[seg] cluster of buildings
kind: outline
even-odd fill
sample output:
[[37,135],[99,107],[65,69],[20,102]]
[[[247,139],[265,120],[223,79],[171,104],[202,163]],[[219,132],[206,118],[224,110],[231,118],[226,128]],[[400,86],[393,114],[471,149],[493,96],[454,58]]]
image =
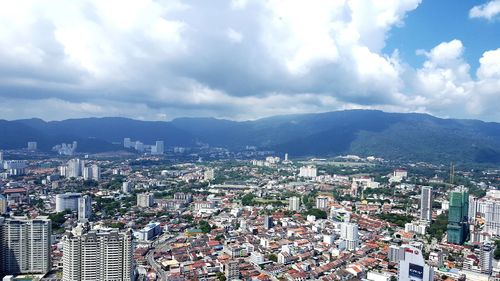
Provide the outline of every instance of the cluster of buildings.
[[154,145],[147,145],[140,141],[133,141],[129,138],[124,138],[123,143],[124,148],[130,148],[134,149],[139,152],[148,152],[152,155],[160,155],[164,154],[165,150],[164,145],[164,141],[160,140],[157,140]]

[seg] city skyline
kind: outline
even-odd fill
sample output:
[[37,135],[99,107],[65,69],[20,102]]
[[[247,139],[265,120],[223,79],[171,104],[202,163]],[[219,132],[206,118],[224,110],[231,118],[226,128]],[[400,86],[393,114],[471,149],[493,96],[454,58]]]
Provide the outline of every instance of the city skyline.
[[[49,120],[85,117],[120,116],[146,120],[167,120],[183,116],[203,116],[244,120],[289,113],[306,113],[358,108],[378,109],[394,112],[426,112],[440,117],[473,118],[489,121],[500,121],[498,81],[500,73],[499,1],[427,1],[415,0],[393,1],[320,1],[313,6],[304,1],[296,1],[283,5],[279,1],[255,2],[240,0],[208,4],[201,1],[125,1],[103,3],[99,1],[53,1],[46,2],[4,3],[0,13],[0,22],[9,28],[0,34],[0,72],[4,74],[0,82],[0,118],[11,119],[38,117]],[[119,4],[120,13],[115,12]]]

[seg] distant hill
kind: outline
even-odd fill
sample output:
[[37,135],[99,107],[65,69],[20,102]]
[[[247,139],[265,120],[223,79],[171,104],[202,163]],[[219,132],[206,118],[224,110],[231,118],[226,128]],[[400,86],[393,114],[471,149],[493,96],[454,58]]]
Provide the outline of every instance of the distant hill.
[[89,118],[47,122],[39,119],[30,119],[10,121],[0,120],[0,148],[6,149],[26,147],[26,141],[37,140],[41,149],[48,150],[54,145],[62,142],[79,141],[79,151],[98,152],[120,150],[121,146],[111,144],[115,142],[122,142],[125,136],[148,144],[160,139],[164,140],[167,146],[192,146],[199,142],[219,147],[240,148],[251,145],[281,153],[287,152],[292,156],[332,156],[349,153],[364,156],[372,155],[395,160],[400,159],[437,162],[455,162],[500,163],[500,124],[484,122],[476,120],[442,119],[425,114],[388,113],[372,110],[348,110],[314,114],[286,115],[241,122],[211,118],[181,118],[168,122],[135,120],[123,118]]

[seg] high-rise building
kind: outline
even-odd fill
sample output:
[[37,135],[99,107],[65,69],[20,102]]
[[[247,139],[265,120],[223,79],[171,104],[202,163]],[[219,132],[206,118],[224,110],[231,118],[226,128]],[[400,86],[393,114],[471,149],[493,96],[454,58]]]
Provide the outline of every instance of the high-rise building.
[[346,249],[349,251],[353,251],[357,249],[359,245],[359,240],[358,225],[355,223],[342,223],[341,226],[341,239],[345,240],[346,245]]
[[83,168],[82,172],[83,171],[82,175],[84,180],[91,180],[93,176],[92,169],[91,167],[83,167]]
[[421,209],[420,218],[423,220],[430,222],[432,221],[432,210],[433,198],[432,187],[428,186],[424,186],[421,190]]
[[215,177],[214,169],[208,169],[204,171],[204,180],[206,181],[210,181],[214,179]]
[[144,150],[144,144],[142,142],[138,141],[136,141],[135,144],[135,150],[140,151],[138,152],[143,152]]
[[100,281],[109,280],[126,281],[133,280],[133,252],[132,231],[120,232],[117,230],[90,230],[88,226],[80,225],[71,232],[65,234],[62,239],[63,245],[63,281],[74,281],[95,280]]
[[132,142],[130,138],[124,138],[123,144],[124,146],[124,148],[131,148],[133,146]]
[[129,182],[127,181],[122,183],[122,192],[127,194],[130,193],[131,193],[132,189],[132,182]]
[[92,165],[92,179],[95,181],[99,181],[101,177],[101,172],[100,168],[97,164],[93,164],[95,165]]
[[151,193],[142,193],[137,195],[137,206],[140,207],[149,207],[153,206],[154,202],[154,195]]
[[225,272],[226,280],[230,281],[233,280],[239,280],[240,274],[239,265],[239,261],[237,260],[231,260],[226,264],[225,268]]
[[485,224],[483,231],[491,235],[495,235],[496,236],[500,235],[500,200],[492,198],[483,198],[478,201],[479,208],[484,219]]
[[432,267],[426,264],[422,254],[421,250],[415,247],[408,245],[401,245],[404,249],[404,258],[399,261],[398,280],[401,281],[432,281],[434,278],[434,272]]
[[300,168],[299,175],[300,177],[311,178],[315,178],[317,175],[317,169],[315,166],[309,165],[311,166],[304,166]]
[[3,214],[7,213],[7,209],[8,203],[6,197],[0,194],[0,215]]
[[164,142],[160,140],[158,140],[158,142],[157,140],[155,144],[156,150],[156,154],[160,154],[158,155],[164,154]]
[[450,193],[448,221],[447,231],[448,237],[448,243],[457,244],[463,244],[466,240],[468,236],[468,215],[469,209],[468,202],[469,196],[467,191],[454,191]]
[[492,273],[493,265],[493,258],[494,254],[493,253],[495,249],[495,245],[489,241],[482,244],[480,250],[480,266],[481,272],[488,275]]
[[289,201],[288,209],[291,211],[299,211],[300,209],[300,197],[299,197],[293,196],[295,197],[290,197],[288,201]]
[[0,275],[5,275],[26,274],[30,273],[37,274],[45,274],[50,271],[51,267],[50,259],[51,241],[51,221],[46,217],[39,217],[35,219],[30,219],[23,217],[18,217],[6,218],[0,217]]
[[328,197],[317,197],[316,200],[316,208],[320,209],[324,209],[328,208]]
[[388,258],[390,262],[399,263],[399,261],[404,259],[404,247],[397,245],[392,245],[389,247]]
[[271,216],[265,216],[264,219],[264,228],[267,229],[271,229],[273,226],[273,221]]
[[32,142],[28,142],[27,145],[27,149],[32,151],[37,150],[37,142],[31,141]]
[[79,193],[67,193],[63,194],[57,194],[56,197],[56,212],[62,212],[66,210],[74,211],[78,211],[78,205],[79,199],[82,195]]
[[72,159],[68,161],[67,166],[67,177],[71,178],[72,177],[76,178],[82,176],[82,172],[84,167],[84,162],[79,159]]
[[88,220],[91,218],[92,212],[92,200],[90,196],[89,195],[85,195],[79,198],[78,199],[78,219],[81,220]]
[[4,156],[3,155],[3,151],[0,151],[0,165],[3,165]]
[[473,224],[475,221],[477,215],[478,209],[478,198],[472,195],[469,195],[469,206],[468,215],[469,223]]

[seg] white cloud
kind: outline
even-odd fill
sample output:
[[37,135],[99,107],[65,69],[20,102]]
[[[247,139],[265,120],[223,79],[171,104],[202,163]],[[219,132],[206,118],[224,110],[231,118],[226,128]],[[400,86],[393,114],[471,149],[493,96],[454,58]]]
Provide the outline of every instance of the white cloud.
[[494,20],[499,14],[500,16],[500,0],[492,0],[482,5],[474,6],[469,12],[469,17],[472,18],[483,18],[489,20]]
[[420,111],[446,116],[500,118],[492,108],[498,104],[499,50],[484,52],[476,78],[471,77],[469,64],[463,59],[465,48],[460,40],[445,42],[428,51],[420,51],[427,59],[421,68],[413,69],[400,59],[397,49],[390,55],[383,52],[390,30],[403,25],[406,14],[417,8],[422,0],[318,0],[312,5],[310,1],[298,0],[282,1],[274,0],[258,1],[234,0],[228,3],[197,0],[179,0],[149,1],[50,0],[43,3],[34,0],[13,4],[5,4],[0,11],[0,118],[40,117],[50,119],[84,116],[122,116],[147,119],[162,119],[180,116],[212,116],[239,119],[254,118],[285,113],[317,112],[353,108],[375,108],[393,111]]
[[226,32],[227,36],[230,41],[230,42],[235,43],[241,43],[243,39],[243,35],[239,32],[238,32],[231,28],[228,28]]

